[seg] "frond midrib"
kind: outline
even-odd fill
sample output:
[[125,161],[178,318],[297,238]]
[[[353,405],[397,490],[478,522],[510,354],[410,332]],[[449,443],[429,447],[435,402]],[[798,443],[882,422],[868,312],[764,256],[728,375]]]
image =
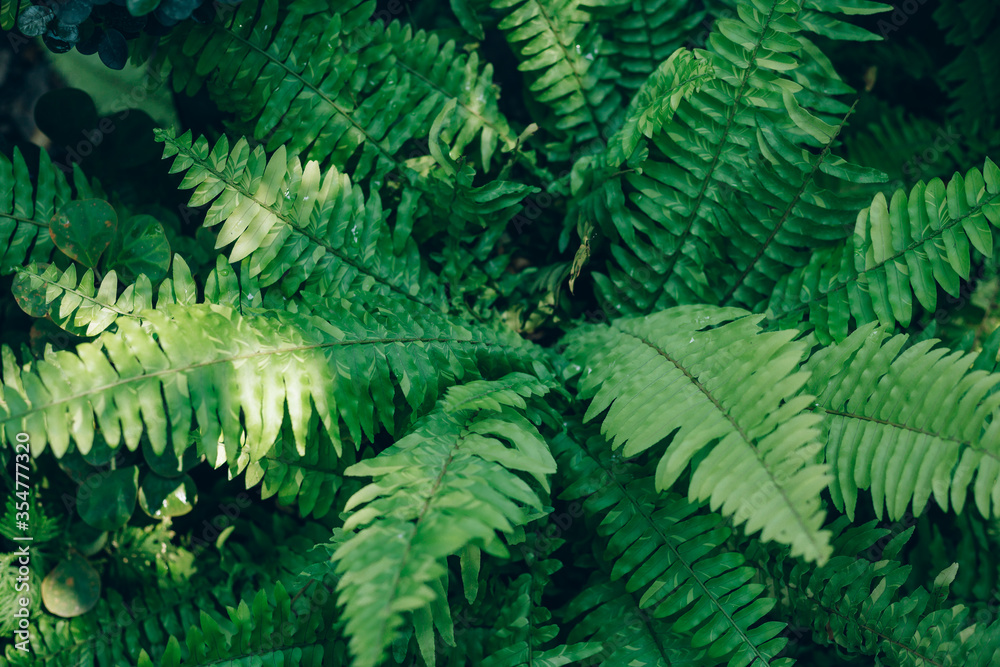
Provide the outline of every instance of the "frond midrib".
[[[400,564],[395,573],[389,595],[386,596],[386,601],[382,608],[389,611],[385,614],[376,634],[378,640],[377,645],[381,647],[385,644],[384,638],[387,633],[387,625],[392,615],[391,608],[403,572],[410,556],[414,542],[420,530],[420,526],[432,503],[454,458],[457,451],[466,439],[468,432],[463,425],[458,438],[450,450],[432,487],[429,491],[424,504],[414,522],[414,528],[410,533]],[[474,415],[469,415],[465,421],[466,426]]]
[[[69,293],[79,297],[103,309],[114,311],[117,315],[131,317],[137,319],[141,319],[135,313],[122,310],[117,307],[117,302],[108,304],[98,301],[94,295],[89,296],[75,288],[68,287],[50,279],[46,278],[40,272],[39,274],[29,273],[29,276],[36,279],[45,284],[56,287],[65,293]],[[74,312],[80,309],[75,308]]]
[[713,404],[718,411],[733,427],[743,440],[747,447],[752,451],[760,466],[776,489],[798,525],[800,533],[811,543],[816,553],[823,553],[822,545],[816,543],[813,535],[813,531],[801,515],[799,508],[787,495],[783,486],[777,479],[748,434],[743,429],[724,408],[711,392],[681,364],[656,344],[640,335],[618,329],[620,332],[635,338],[652,349],[672,364],[685,375],[688,380]]
[[536,0],[528,0],[538,7],[540,15],[545,22],[548,30],[553,36],[556,43],[571,71],[576,84],[576,89],[580,92],[591,123],[599,135],[599,125],[597,121],[597,116],[586,93],[586,89],[579,73],[574,66],[570,53],[563,44],[550,16],[546,9],[543,2]]
[[501,344],[478,340],[441,337],[402,337],[400,338],[375,338],[328,342],[306,345],[300,345],[229,356],[179,367],[173,367],[157,371],[131,376],[109,384],[91,388],[87,391],[79,393],[26,410],[15,415],[11,414],[4,418],[0,418],[1,425],[53,407],[100,394],[138,381],[174,374],[181,374],[218,364],[231,363],[242,360],[280,354],[288,354],[304,351],[356,345],[372,345],[402,343],[446,343],[479,345],[487,347],[499,347]]
[[[1000,461],[1000,455],[975,444],[972,440],[965,440],[905,424],[877,418],[856,413],[824,408],[818,408],[825,413],[835,417],[841,417],[878,424],[935,438],[952,443],[959,447],[966,447],[996,460]],[[809,406],[810,411],[817,409]]]
[[[620,476],[612,474],[610,470],[603,465],[599,458],[595,457],[586,447],[579,447],[589,457],[605,472],[606,479],[611,479],[618,488],[623,497],[627,498],[637,514],[642,517],[645,522],[659,538],[662,544],[666,546],[683,565],[692,579],[696,581],[704,596],[711,600],[713,607],[726,618],[730,627],[734,628],[742,639],[745,646],[751,647],[755,656],[766,664],[768,659],[763,655],[743,630],[735,621],[732,616],[721,604],[718,598],[707,586],[688,561],[671,542],[661,528],[634,498],[629,492],[627,486],[620,481]],[[657,639],[657,645],[663,657],[667,657],[660,643]],[[648,626],[652,636],[656,637],[656,633],[652,627]],[[642,609],[636,604],[636,608]],[[630,598],[634,599],[629,592]]]
[[820,166],[831,153],[832,147],[858,102],[856,102],[846,116],[837,126],[832,136],[817,158],[815,163],[798,188],[794,197],[785,208],[780,219],[759,248],[756,254],[748,265],[740,274],[718,303],[725,304],[733,295],[763,256],[766,250],[786,222],[795,207],[799,202],[807,187],[812,181]]
[[262,49],[226,26],[220,26],[219,29],[236,39],[277,65],[300,82],[320,99],[328,104],[332,109],[343,117],[388,159],[397,167],[407,168],[397,161],[391,152],[382,145],[380,141],[376,141],[372,135],[367,132],[366,128],[358,123],[348,111],[341,107],[317,86],[297,72],[290,68],[284,61],[277,58],[267,50]]
[[436,312],[434,305],[410,293],[383,276],[375,274],[372,270],[331,245],[326,241],[305,230],[287,217],[284,212],[272,205],[268,205],[240,184],[227,179],[225,175],[199,156],[189,147],[182,144],[168,134],[164,134],[163,139],[178,149],[179,153],[192,160],[202,168],[209,172],[220,182],[235,190],[245,197],[252,200],[261,207],[269,211],[286,225],[361,273],[376,280],[394,292],[418,304]]
[[756,56],[762,45],[765,34],[776,10],[779,0],[772,0],[770,11],[764,20],[753,49],[747,59],[748,63],[742,75],[739,89],[729,109],[728,117],[710,164],[702,181],[701,187],[691,206],[691,210],[685,223],[684,228],[677,237],[678,241],[677,250],[673,254],[669,265],[663,273],[669,281],[677,264],[683,254],[682,250],[685,241],[690,234],[695,222],[699,217],[699,210],[706,196],[722,154],[727,145],[727,141],[738,109],[747,90],[750,78],[754,70]]
[[848,616],[835,609],[827,607],[824,605],[817,603],[818,607],[829,613],[837,616],[853,623],[858,628],[868,632],[891,644],[896,646],[917,658],[935,667],[945,667],[945,665],[907,645],[884,634],[877,629],[866,624],[854,617]]
[[989,194],[987,190],[987,196],[973,207],[964,215],[951,219],[939,228],[911,243],[902,250],[896,252],[880,262],[876,262],[869,268],[856,272],[852,279],[837,285],[825,292],[821,292],[820,296],[801,301],[795,306],[776,314],[768,319],[786,316],[808,308],[813,304],[824,300],[831,295],[846,289],[859,278],[884,268],[888,264],[921,247],[939,237],[947,231],[974,215],[981,213],[982,209],[1000,197],[1000,191],[994,194]]

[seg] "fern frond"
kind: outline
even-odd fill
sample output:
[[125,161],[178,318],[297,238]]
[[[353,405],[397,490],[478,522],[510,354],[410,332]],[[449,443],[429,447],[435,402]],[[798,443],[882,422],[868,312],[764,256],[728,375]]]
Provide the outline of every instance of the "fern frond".
[[46,152],[40,150],[37,183],[33,184],[24,158],[19,149],[15,148],[12,160],[0,153],[0,240],[0,275],[10,274],[18,267],[30,262],[49,262],[55,247],[49,235],[49,222],[59,208],[71,199],[70,186],[62,172],[53,166]]
[[[636,232],[632,219],[626,211],[626,200],[620,171],[627,160],[630,165],[642,162],[648,153],[643,141],[671,121],[681,102],[695,92],[715,73],[709,61],[681,48],[675,52],[652,73],[632,99],[625,113],[620,128],[609,138],[605,153],[579,158],[574,165],[572,195],[560,244],[562,248],[568,242],[568,231],[576,223],[578,231],[585,223],[593,222],[612,238],[619,237],[627,244],[634,244]],[[618,253],[616,245],[611,251]],[[597,276],[599,283],[604,276]]]
[[934,347],[936,340],[921,341],[905,349],[907,335],[889,337],[884,329],[871,324],[859,328],[840,344],[825,348],[814,354],[805,367],[812,372],[805,390],[816,395],[815,410],[826,415],[823,424],[826,458],[835,477],[830,490],[835,503],[853,519],[859,490],[871,490],[876,515],[881,518],[884,505],[890,519],[899,521],[912,501],[912,514],[919,515],[931,496],[947,511],[950,500],[956,512],[962,511],[971,484],[978,509],[987,518],[1000,510],[1000,394],[989,392],[1000,383],[1000,374],[969,370],[976,356]]
[[681,101],[699,90],[714,74],[714,69],[709,61],[695,52],[679,49],[666,58],[648,77],[632,99],[626,112],[621,127],[608,141],[607,156],[608,167],[618,167],[630,157],[638,146],[642,137],[652,138],[653,134],[670,122]]
[[791,342],[798,332],[761,333],[757,324],[762,318],[738,309],[685,305],[646,317],[616,320],[609,326],[581,326],[566,337],[568,358],[584,369],[579,384],[579,398],[592,399],[585,416],[585,422],[604,413],[601,430],[625,456],[635,456],[674,433],[656,469],[656,490],[669,489],[690,463],[693,469],[689,491],[691,501],[709,500],[711,509],[744,524],[748,535],[763,529],[763,539],[790,545],[794,554],[823,563],[829,555],[828,534],[820,528],[824,517],[819,495],[828,482],[827,467],[814,462],[820,449],[815,428],[821,417],[804,412],[813,399],[799,392],[808,375],[797,371],[806,345]]
[[[168,276],[158,282],[155,299],[153,284],[141,273],[134,283],[128,284],[120,292],[117,274],[113,270],[106,274],[98,287],[93,271],[88,269],[78,281],[75,262],[62,272],[53,263],[42,268],[34,263],[18,271],[14,284],[15,296],[34,317],[47,317],[64,330],[78,336],[94,336],[108,329],[113,329],[118,318],[129,317],[138,320],[144,319],[143,311],[175,304],[195,304],[198,299],[198,287],[182,255],[174,254]],[[253,308],[252,297],[248,299],[228,262],[219,255],[216,268],[207,275],[204,301],[238,308],[244,305]]]
[[117,274],[113,270],[107,273],[98,286],[92,269],[88,269],[78,280],[75,262],[62,272],[54,263],[41,267],[33,263],[19,271],[14,284],[15,292],[37,295],[40,312],[30,314],[37,316],[46,314],[59,326],[72,334],[82,336],[94,336],[112,326],[118,317],[128,316],[152,306],[153,296],[152,284],[146,276],[140,275],[135,284],[128,285],[119,295]]
[[193,141],[189,132],[176,138],[170,130],[157,130],[157,138],[164,143],[164,157],[175,157],[171,172],[186,172],[180,187],[194,189],[190,202],[192,207],[212,203],[204,221],[207,228],[224,222],[217,239],[217,249],[234,243],[229,259],[232,263],[249,257],[251,276],[258,276],[263,287],[278,283],[286,297],[307,285],[315,291],[343,294],[361,286],[370,289],[372,282],[423,305],[431,305],[432,277],[421,265],[420,257],[412,238],[396,245],[384,220],[380,200],[376,194],[366,200],[360,188],[333,167],[322,176],[318,163],[312,160],[303,167],[297,158],[286,159],[286,150],[282,145],[269,160],[259,146],[252,151],[243,137],[231,149],[225,135],[211,149],[205,137]]
[[158,657],[171,634],[183,635],[185,629],[196,622],[202,613],[219,620],[225,619],[227,607],[236,605],[239,601],[226,582],[193,579],[185,586],[142,586],[130,591],[126,599],[114,588],[106,588],[102,598],[94,609],[81,616],[69,619],[58,618],[44,613],[33,616],[31,652],[11,651],[0,657],[0,664],[4,667],[118,667],[135,664],[141,650],[148,650]]
[[[631,170],[621,177],[624,197],[615,199],[616,208],[606,212],[618,228],[634,228],[624,244],[613,245],[608,273],[595,275],[599,298],[613,311],[631,316],[686,303],[716,303],[753,307],[769,293],[776,279],[807,259],[799,248],[827,244],[844,236],[843,225],[857,207],[814,182],[820,172],[851,182],[879,179],[882,175],[845,163],[830,152],[849,109],[831,96],[850,91],[826,59],[801,33],[819,27],[810,22],[819,15],[803,9],[795,0],[761,2],[738,1],[739,15],[718,20],[703,54],[715,75],[679,105],[671,121],[655,128],[647,155],[630,163]],[[824,30],[838,24],[823,22]]]
[[302,516],[312,516],[318,520],[326,515],[338,500],[337,494],[343,483],[343,470],[354,461],[354,449],[346,448],[340,456],[333,442],[318,424],[318,419],[313,416],[303,452],[296,447],[294,433],[287,422],[282,425],[282,433],[271,450],[262,459],[251,461],[248,448],[244,445],[243,450],[248,456],[240,456],[231,472],[233,476],[245,472],[245,488],[249,489],[260,483],[262,500],[275,496],[281,505],[295,504]]
[[595,642],[576,642],[572,640],[567,644],[551,641],[559,635],[559,627],[552,622],[552,612],[542,604],[542,596],[545,586],[551,581],[551,575],[563,567],[557,558],[549,558],[535,562],[529,566],[530,572],[523,574],[506,586],[504,604],[491,634],[497,644],[503,644],[504,648],[490,654],[479,663],[484,667],[530,667],[536,664],[551,665],[555,667],[585,661],[585,665],[594,663],[592,657],[601,650]]
[[528,89],[535,99],[550,106],[556,115],[555,129],[569,136],[574,146],[601,138],[601,129],[621,111],[621,96],[614,84],[616,74],[606,59],[596,57],[601,49],[601,41],[593,18],[595,13],[622,5],[621,0],[493,0],[490,5],[501,12],[502,17],[498,26],[521,59],[518,70],[532,73]]
[[1000,58],[1000,15],[995,4],[986,0],[959,0],[951,3],[943,3],[935,10],[934,19],[945,32],[945,40],[959,49],[958,55],[940,71],[944,78],[950,84],[948,92],[952,102],[950,111],[967,132],[982,139],[989,148],[996,148],[998,140],[997,133],[1000,129],[995,119],[1000,109],[1000,76],[993,64]]
[[640,605],[634,594],[627,591],[623,583],[610,581],[605,572],[599,572],[587,583],[585,590],[572,600],[566,608],[566,616],[578,619],[569,636],[570,641],[584,639],[601,643],[602,648],[587,664],[611,667],[626,665],[633,667],[657,667],[663,665],[674,667],[703,667],[708,664],[717,664],[706,658],[706,652],[694,650],[685,645],[687,640],[671,632],[669,623],[652,617]]
[[686,43],[698,37],[696,29],[709,23],[708,12],[698,3],[673,0],[631,0],[628,9],[612,17],[604,37],[604,46],[613,52],[610,56],[614,68],[619,74],[617,83],[629,97],[646,82],[648,78],[669,56]]
[[454,41],[440,44],[437,37],[394,23],[387,27],[371,17],[375,2],[323,1],[301,0],[284,5],[272,0],[245,3],[223,21],[174,30],[167,45],[175,89],[193,93],[204,85],[223,109],[235,111],[244,123],[252,125],[254,138],[265,140],[268,152],[284,145],[290,153],[342,170],[352,163],[351,173],[358,182],[373,181],[375,191],[389,170],[411,171],[398,156],[414,151],[417,155],[428,155],[418,142],[426,138],[432,121],[450,98],[457,103],[456,113],[447,121],[445,133],[456,156],[478,138],[485,168],[500,141],[509,148],[517,141],[497,108],[489,65],[481,70],[477,57],[456,52]]
[[770,298],[770,312],[785,325],[793,325],[807,316],[822,341],[845,339],[852,316],[858,325],[876,321],[887,326],[910,324],[913,314],[913,296],[930,313],[937,307],[937,285],[958,299],[961,281],[970,278],[972,248],[990,258],[994,249],[991,226],[1000,225],[1000,168],[987,158],[982,172],[973,167],[964,177],[957,173],[946,183],[936,178],[925,184],[919,181],[908,194],[898,189],[888,203],[880,192],[857,216],[853,237],[846,243],[814,253],[807,265],[782,278]]
[[[642,594],[636,606],[653,619],[672,619],[663,623],[669,630],[668,636],[692,645],[693,649],[703,649],[720,664],[727,659],[732,664],[781,666],[787,661],[773,659],[783,648],[787,640],[778,637],[785,624],[761,621],[776,602],[763,595],[764,585],[755,582],[755,569],[747,566],[743,554],[723,548],[731,532],[718,514],[699,512],[698,505],[674,493],[657,494],[651,475],[636,465],[615,463],[604,439],[597,435],[580,444],[563,434],[554,445],[568,484],[559,499],[571,501],[583,499],[583,513],[601,520],[595,532],[602,537],[603,559],[612,563],[609,581],[572,602],[573,617],[586,610],[628,604],[628,596]],[[646,642],[623,651],[621,658],[631,664],[663,664],[647,651],[659,645]],[[605,609],[575,628],[570,638],[599,630],[605,619],[618,617]],[[624,592],[610,584],[624,577]]]
[[[303,665],[314,667],[334,663],[342,664],[346,657],[343,644],[330,629],[335,617],[332,600],[328,604],[311,606],[305,618],[297,617],[292,611],[291,598],[279,581],[274,585],[273,602],[263,589],[259,591],[250,605],[242,600],[236,608],[228,607],[228,622],[219,623],[208,614],[202,613],[198,623],[189,628],[186,635],[186,656],[175,634],[169,638],[163,655],[156,664],[162,667],[193,667],[201,665],[262,663]],[[153,667],[154,663],[143,649],[137,663],[139,667]]]
[[509,552],[495,532],[508,532],[534,518],[528,510],[542,511],[541,499],[514,471],[524,471],[534,477],[542,488],[548,490],[546,476],[556,471],[554,460],[533,425],[521,413],[529,397],[545,394],[548,388],[532,376],[517,373],[492,382],[480,381],[452,387],[433,412],[424,417],[413,431],[374,458],[359,462],[345,471],[346,475],[374,477],[373,482],[349,499],[345,511],[355,510],[343,525],[349,535],[332,556],[341,579],[338,586],[352,652],[359,667],[375,667],[403,621],[403,613],[424,611],[442,594],[431,585],[446,574],[445,558],[472,544],[495,556],[507,557]]
[[[919,585],[913,593],[904,596],[901,592],[910,575],[910,566],[901,564],[895,559],[913,531],[912,526],[889,539],[890,530],[874,528],[874,522],[849,527],[845,516],[831,525],[836,553],[824,566],[810,569],[796,563],[783,581],[790,613],[813,630],[813,639],[822,646],[837,645],[844,651],[877,657],[880,663],[902,667],[920,667],[952,665],[988,667],[1000,660],[1000,623],[996,622],[984,627],[968,623],[969,609],[960,604],[950,608],[943,604],[955,572],[942,572],[934,582],[932,592]],[[859,557],[860,553],[887,542],[875,561]]]
[[133,451],[145,429],[158,454],[171,442],[179,456],[188,445],[193,416],[197,424],[200,453],[217,466],[221,455],[232,464],[237,458],[241,441],[249,448],[251,461],[258,460],[274,447],[287,409],[297,448],[303,452],[311,415],[316,412],[339,455],[341,448],[339,421],[357,442],[373,437],[380,424],[395,434],[394,414],[406,409],[395,401],[397,389],[410,405],[419,406],[435,399],[439,388],[454,379],[479,377],[479,364],[502,373],[531,368],[528,358],[517,361],[519,342],[452,324],[436,329],[412,325],[391,332],[374,322],[368,324],[341,308],[324,319],[278,311],[244,309],[242,313],[211,303],[149,310],[143,323],[119,318],[117,333],[106,332],[72,352],[58,352],[21,370],[5,354],[3,402],[0,406],[0,424],[10,441],[19,430],[33,429],[32,448],[36,456],[49,444],[57,458],[67,451],[71,437],[83,454],[91,448],[96,422],[111,448],[123,441]]

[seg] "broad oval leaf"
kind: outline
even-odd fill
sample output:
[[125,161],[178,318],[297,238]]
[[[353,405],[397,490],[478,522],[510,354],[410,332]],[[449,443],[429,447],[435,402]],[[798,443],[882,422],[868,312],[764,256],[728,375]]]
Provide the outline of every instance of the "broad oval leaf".
[[109,203],[100,199],[86,199],[68,202],[50,221],[50,235],[54,243],[64,254],[90,268],[96,268],[101,255],[111,243],[117,227],[117,214]]
[[42,584],[42,600],[45,606],[51,613],[64,618],[71,618],[82,615],[94,607],[100,598],[101,586],[100,576],[87,560],[77,554],[73,554],[59,562],[45,578]]
[[129,217],[120,225],[108,251],[106,259],[107,268],[115,270],[125,282],[130,283],[135,281],[140,274],[145,274],[154,283],[165,276],[170,265],[171,249],[161,224],[156,218],[144,214]]
[[92,479],[79,486],[77,494],[77,509],[82,519],[93,527],[103,530],[113,530],[125,524],[133,513],[137,498],[139,469],[134,465],[122,469],[111,471],[106,478],[97,480]]

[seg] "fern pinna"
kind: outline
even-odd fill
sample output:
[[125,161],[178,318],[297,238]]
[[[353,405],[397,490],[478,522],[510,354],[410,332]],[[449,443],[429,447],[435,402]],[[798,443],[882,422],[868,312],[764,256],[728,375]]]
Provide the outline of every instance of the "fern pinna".
[[[1000,274],[993,259],[1000,213],[990,38],[997,18],[988,0],[965,0],[932,10],[860,0],[462,0],[377,3],[373,0],[245,0],[241,3],[126,2],[89,14],[90,0],[71,0],[56,9],[4,1],[0,23],[33,34],[81,28],[108,66],[118,65],[117,40],[178,99],[197,94],[208,111],[171,124],[101,117],[82,91],[50,93],[37,114],[50,147],[0,140],[0,278],[3,282],[0,418],[8,495],[3,502],[0,602],[4,666],[385,665],[790,667],[794,665],[990,666],[1000,664],[998,509],[1000,505]],[[121,138],[66,168],[60,137],[91,136],[107,120]],[[919,71],[938,94],[913,97],[894,82]],[[43,112],[68,98],[66,127],[62,135]],[[924,156],[938,136],[959,137]]]

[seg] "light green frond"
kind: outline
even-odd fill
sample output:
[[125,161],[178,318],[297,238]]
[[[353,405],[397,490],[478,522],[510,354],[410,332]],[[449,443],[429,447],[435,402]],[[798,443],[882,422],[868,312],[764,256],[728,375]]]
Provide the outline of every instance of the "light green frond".
[[192,142],[190,132],[176,138],[170,130],[157,130],[158,139],[164,143],[164,157],[175,157],[171,172],[186,172],[180,187],[193,190],[190,203],[193,207],[211,203],[204,223],[207,228],[223,223],[217,239],[217,249],[231,245],[230,262],[249,258],[251,276],[258,276],[262,287],[277,284],[287,297],[304,287],[333,294],[343,294],[358,288],[371,289],[375,284],[427,306],[433,301],[433,277],[423,269],[414,241],[405,237],[395,246],[377,195],[365,198],[359,186],[332,167],[324,175],[314,160],[303,166],[296,157],[289,158],[283,145],[269,160],[260,146],[251,151],[246,140],[241,138],[231,149],[224,135],[212,148],[203,137]]
[[421,614],[442,594],[431,585],[447,573],[446,558],[471,544],[496,557],[507,557],[510,553],[496,535],[527,523],[544,508],[538,496],[514,471],[525,471],[547,489],[546,476],[555,472],[555,462],[534,426],[522,414],[527,398],[544,394],[548,389],[531,375],[514,374],[492,382],[480,381],[452,387],[435,410],[420,421],[414,430],[375,457],[348,467],[346,475],[373,477],[373,482],[348,500],[345,510],[351,513],[343,526],[348,536],[332,556],[341,579],[338,585],[352,652],[359,667],[375,667],[408,613]]
[[913,317],[913,297],[930,313],[936,309],[938,285],[958,299],[962,280],[969,280],[973,250],[990,258],[993,251],[993,228],[1000,224],[1000,168],[987,158],[982,172],[974,167],[964,177],[957,173],[946,184],[940,179],[917,183],[908,194],[898,189],[889,201],[880,193],[857,215],[853,237],[843,244],[814,253],[806,265],[781,279],[770,298],[770,311],[776,320],[791,326],[807,316],[822,341],[845,339],[852,319],[859,325],[875,321],[887,326],[908,325]]
[[78,279],[76,264],[71,264],[64,273],[54,264],[47,265],[43,268],[33,263],[18,272],[13,288],[16,296],[36,300],[39,310],[30,314],[37,316],[47,315],[64,330],[79,336],[94,336],[112,326],[118,317],[134,315],[138,311],[152,307],[153,295],[152,284],[146,276],[140,275],[135,284],[129,285],[119,294],[117,273],[110,271],[97,286],[93,270],[89,269]]
[[[20,430],[31,429],[33,454],[40,454],[49,445],[60,458],[73,440],[83,454],[90,450],[96,427],[113,449],[123,441],[133,451],[145,430],[156,453],[171,444],[180,455],[188,445],[189,433],[196,423],[200,451],[214,464],[236,461],[241,443],[249,448],[250,461],[259,460],[272,449],[288,413],[297,448],[302,451],[314,411],[340,454],[340,423],[357,444],[383,427],[395,434],[397,412],[435,400],[438,390],[458,379],[479,377],[479,364],[497,374],[532,368],[528,357],[518,361],[517,344],[490,332],[481,334],[445,320],[389,331],[378,323],[365,321],[342,307],[327,311],[327,319],[278,311],[244,309],[242,314],[231,308],[214,304],[174,306],[148,311],[142,324],[127,317],[117,320],[117,333],[106,332],[72,352],[58,352],[21,369],[5,354],[0,422],[9,441]],[[397,390],[407,402],[397,406]]]
[[824,514],[819,495],[829,480],[826,466],[816,461],[821,448],[817,440],[819,416],[804,412],[813,398],[799,392],[809,376],[797,370],[806,346],[792,341],[797,332],[761,333],[757,324],[762,318],[738,309],[685,305],[646,317],[615,320],[611,326],[583,326],[567,335],[567,357],[584,370],[579,381],[579,398],[592,399],[585,415],[586,422],[603,414],[601,430],[625,456],[632,457],[668,439],[656,471],[656,490],[667,490],[691,465],[690,500],[710,502],[710,508],[743,525],[748,535],[762,529],[764,539],[790,545],[794,554],[823,563],[829,555],[828,534],[821,529]]
[[914,515],[922,513],[931,495],[947,511],[950,501],[957,513],[962,511],[970,485],[979,511],[987,518],[1000,512],[1000,395],[990,391],[1000,383],[1000,374],[969,370],[976,356],[934,347],[936,340],[922,341],[904,349],[908,336],[888,336],[885,330],[870,324],[858,329],[840,344],[825,348],[814,354],[805,367],[812,372],[805,390],[816,395],[815,411],[825,415],[823,426],[827,460],[835,477],[830,489],[835,503],[853,519],[859,490],[871,490],[876,515],[882,517],[883,504],[890,519],[900,520],[911,503]]

